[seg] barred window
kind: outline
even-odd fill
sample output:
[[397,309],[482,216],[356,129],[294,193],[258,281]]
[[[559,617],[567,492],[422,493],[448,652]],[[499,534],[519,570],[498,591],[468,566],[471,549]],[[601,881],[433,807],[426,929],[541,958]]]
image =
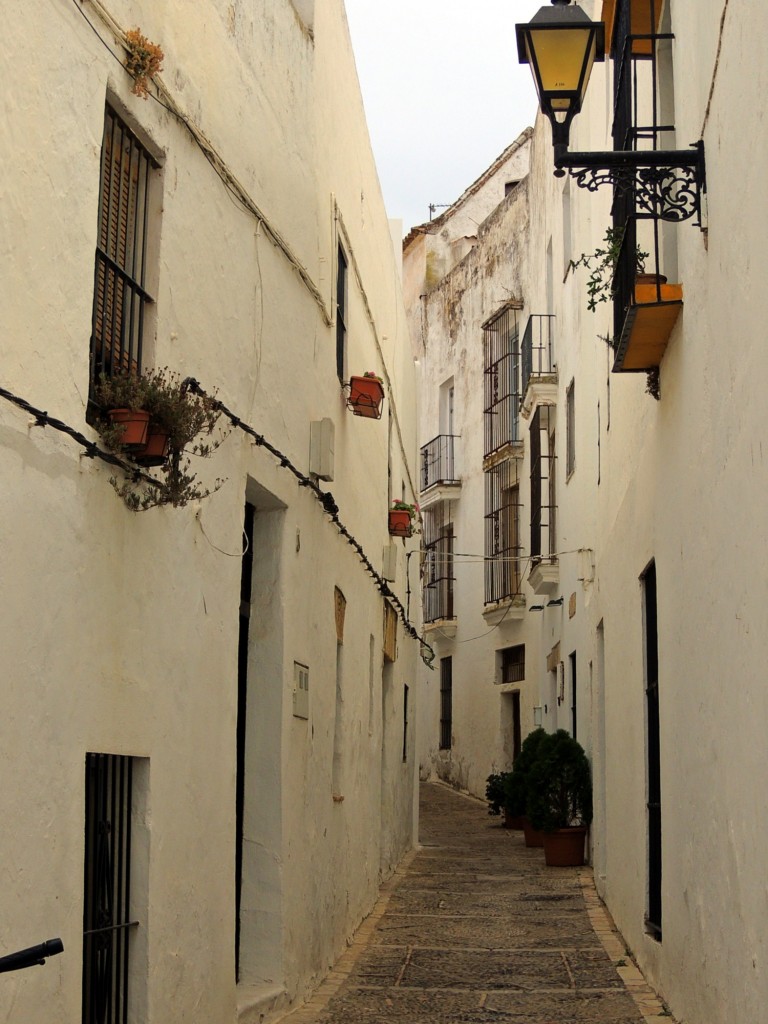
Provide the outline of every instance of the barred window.
[[520,382],[520,347],[516,308],[506,307],[483,325],[484,337],[484,452],[486,456],[498,450],[506,444],[520,440],[519,429]]
[[485,473],[485,604],[516,596],[520,592],[522,550],[520,524],[520,492],[518,480],[518,459],[509,459],[499,463]]
[[95,288],[91,344],[91,383],[101,375],[141,371],[147,305],[154,301],[147,291],[147,252],[149,200],[157,163],[113,110],[106,107],[101,159],[98,235],[95,263]]
[[438,620],[454,618],[454,534],[453,525],[448,519],[447,503],[440,501],[423,512],[424,536],[423,610],[425,622],[434,622]]
[[130,919],[132,792],[134,759],[130,757],[89,752],[86,757],[85,802],[85,844],[82,1024],[121,1024],[128,1019],[128,977],[132,930],[139,923]]

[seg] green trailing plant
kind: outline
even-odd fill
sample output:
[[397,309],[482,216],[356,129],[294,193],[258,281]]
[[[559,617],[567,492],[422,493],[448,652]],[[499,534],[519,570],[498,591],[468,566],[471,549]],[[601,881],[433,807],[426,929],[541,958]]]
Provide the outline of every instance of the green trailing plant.
[[145,99],[148,95],[148,83],[150,78],[161,70],[164,57],[163,51],[159,45],[153,43],[137,28],[125,32],[125,41],[128,52],[126,60],[126,70],[134,79],[132,90],[134,94]]
[[104,414],[95,424],[106,447],[127,460],[133,456],[122,444],[123,427],[111,422],[106,412],[111,409],[123,408],[150,413],[150,430],[168,435],[169,456],[160,468],[158,477],[151,481],[138,470],[133,477],[120,481],[113,477],[110,482],[128,507],[135,512],[167,504],[179,507],[208,496],[220,488],[224,481],[218,477],[211,488],[202,487],[192,470],[191,457],[209,457],[220,445],[224,436],[213,436],[220,413],[218,403],[213,397],[194,394],[185,387],[180,377],[165,367],[139,374],[118,375],[111,377],[102,375],[95,389],[95,401]]
[[[602,245],[589,254],[582,253],[577,260],[571,260],[571,268],[575,270],[582,266],[589,270],[587,285],[588,298],[587,307],[592,312],[596,311],[597,304],[612,301],[615,294],[614,280],[618,261],[624,240],[625,228],[608,227]],[[636,246],[635,257],[635,273],[644,273],[645,261],[649,255]]]
[[592,818],[592,788],[589,762],[581,745],[563,729],[547,735],[540,741],[535,760],[530,769],[527,803],[527,814],[534,828],[546,832],[577,825],[590,825]]

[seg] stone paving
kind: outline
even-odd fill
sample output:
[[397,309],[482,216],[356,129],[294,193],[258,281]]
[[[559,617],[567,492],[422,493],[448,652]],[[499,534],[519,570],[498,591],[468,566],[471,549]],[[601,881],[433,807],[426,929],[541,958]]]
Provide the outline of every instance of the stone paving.
[[526,849],[521,833],[502,829],[497,818],[488,817],[484,804],[439,784],[425,784],[421,793],[421,848],[409,857],[383,891],[374,911],[360,928],[352,945],[310,1001],[282,1019],[285,1024],[641,1024],[672,1019],[629,958],[594,888],[589,868],[546,868],[541,849]]

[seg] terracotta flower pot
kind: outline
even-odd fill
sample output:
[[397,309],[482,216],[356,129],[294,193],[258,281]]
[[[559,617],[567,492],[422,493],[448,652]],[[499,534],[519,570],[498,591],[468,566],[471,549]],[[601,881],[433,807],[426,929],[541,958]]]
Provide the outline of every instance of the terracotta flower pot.
[[525,839],[525,843],[526,847],[535,847],[540,848],[544,846],[544,833],[533,828],[528,818],[524,816],[523,821],[523,828]]
[[381,408],[384,396],[384,391],[382,383],[377,378],[352,376],[350,380],[350,394],[347,402],[348,406],[355,415],[379,419],[381,415]]
[[112,422],[122,427],[122,431],[120,443],[127,447],[140,447],[146,445],[149,421],[149,412],[127,409],[109,409],[108,414]]
[[412,536],[412,523],[410,511],[392,509],[389,512],[389,534],[398,537],[408,537]]
[[549,866],[580,866],[584,864],[585,839],[587,831],[587,826],[574,826],[566,828],[558,829],[550,833],[544,833],[544,845],[545,863]]
[[504,812],[504,817],[503,826],[508,829],[513,830],[523,830],[523,817],[518,815],[512,815],[505,807]]
[[169,450],[169,436],[167,432],[155,430],[150,422],[145,447],[135,454],[135,461],[145,466],[158,466],[164,464],[168,456]]

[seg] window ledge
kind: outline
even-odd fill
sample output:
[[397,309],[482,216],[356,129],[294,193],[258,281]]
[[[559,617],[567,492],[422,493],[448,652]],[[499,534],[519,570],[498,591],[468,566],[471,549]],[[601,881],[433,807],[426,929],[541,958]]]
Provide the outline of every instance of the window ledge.
[[519,594],[511,598],[508,598],[486,605],[482,613],[485,621],[492,626],[496,626],[503,622],[512,622],[524,618],[526,606],[525,595]]
[[530,378],[521,406],[520,415],[526,420],[530,419],[536,408],[540,406],[557,406],[557,373],[550,374]]
[[457,632],[457,620],[455,617],[451,619],[439,619],[428,623],[424,623],[423,627],[425,635],[429,635],[438,641],[442,639],[445,640],[453,640]]
[[559,586],[559,564],[555,557],[537,562],[531,568],[528,581],[537,595],[553,593]]
[[420,507],[423,510],[439,502],[455,500],[460,496],[461,490],[461,480],[453,483],[437,483],[420,492]]

